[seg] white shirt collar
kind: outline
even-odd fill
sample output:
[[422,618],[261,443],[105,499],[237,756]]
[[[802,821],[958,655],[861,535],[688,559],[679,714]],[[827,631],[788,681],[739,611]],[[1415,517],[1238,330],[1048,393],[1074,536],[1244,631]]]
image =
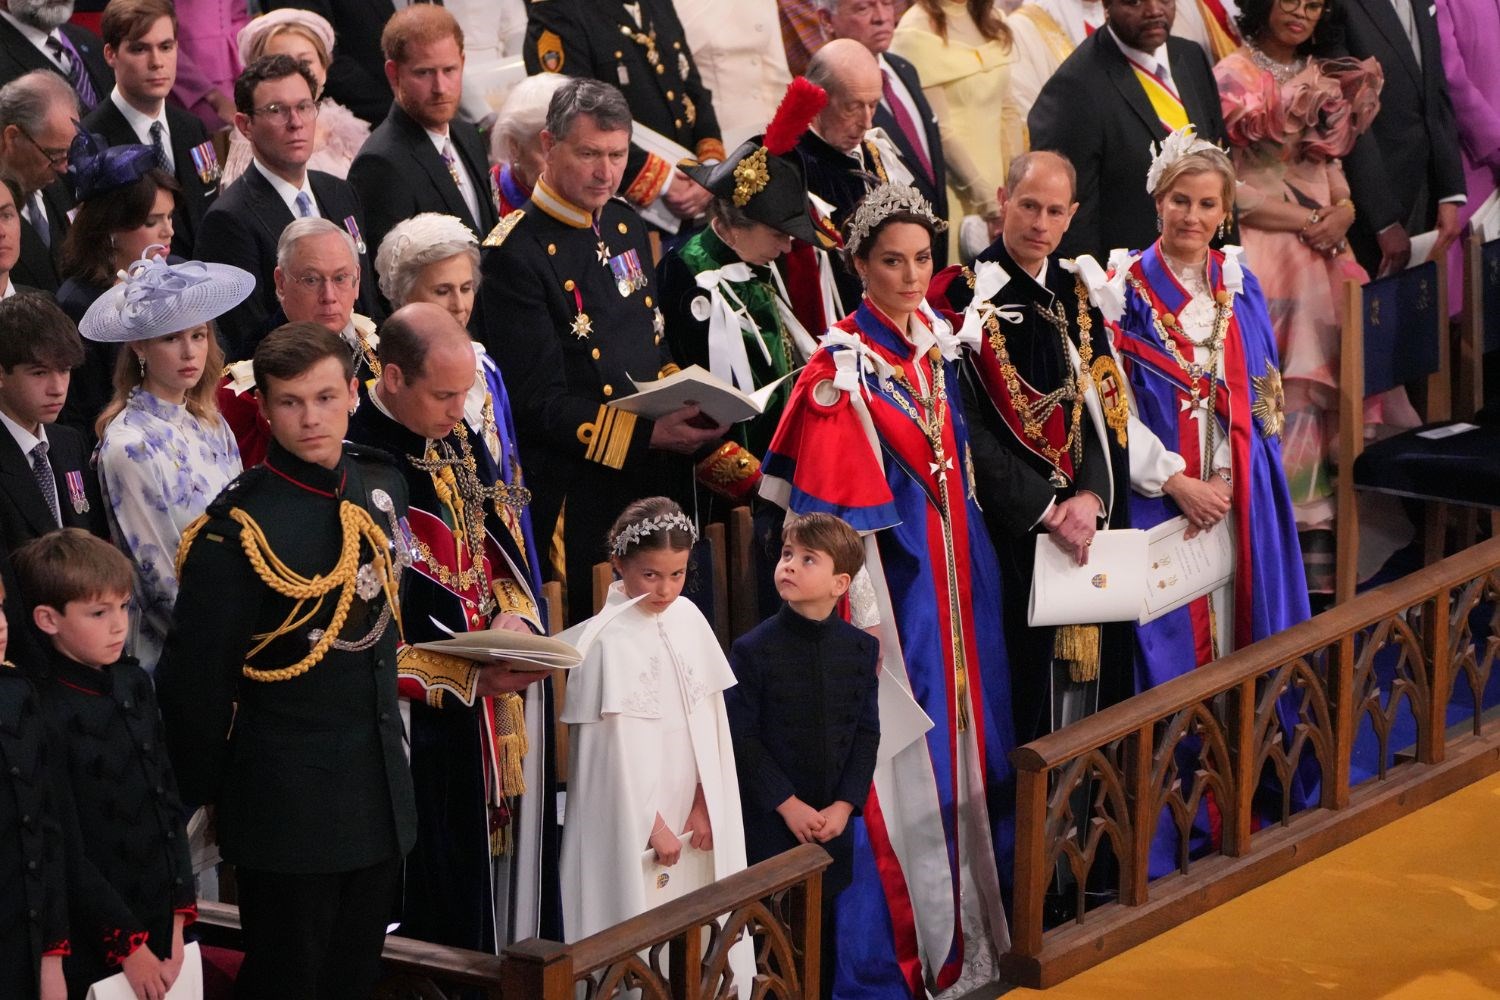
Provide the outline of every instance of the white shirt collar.
[[[450,142],[450,133],[446,131],[441,133],[429,129],[423,128],[436,150],[441,156],[444,145]],[[456,156],[456,147],[454,147],[455,154]]]
[[0,421],[9,432],[30,464],[32,450],[38,443],[47,441],[45,424],[38,424],[38,434],[34,435],[21,426],[6,413],[0,410]]
[[3,291],[0,291],[0,300],[10,298],[16,294],[16,286],[14,280],[7,274],[5,287]]
[[298,193],[306,193],[310,199],[314,214],[321,216],[316,197],[310,185],[310,177],[305,171],[302,186],[295,186],[275,174],[252,157],[252,165],[271,185],[287,206],[295,219],[301,215],[296,203]]
[[1149,69],[1160,67],[1169,78],[1171,74],[1168,59],[1168,46],[1166,42],[1153,52],[1147,52],[1126,45],[1113,30],[1112,26],[1106,25],[1106,29],[1118,47],[1127,57]]
[[46,56],[51,63],[56,64],[52,54],[45,46],[46,39],[55,33],[46,32],[19,20],[7,10],[0,10],[0,18],[3,18],[19,31],[29,42]]
[[165,113],[165,102],[154,117],[143,114],[125,99],[116,85],[109,95],[110,100],[121,113],[141,143],[151,145],[150,129],[152,124],[158,122],[163,126],[163,145],[170,151],[170,126]]

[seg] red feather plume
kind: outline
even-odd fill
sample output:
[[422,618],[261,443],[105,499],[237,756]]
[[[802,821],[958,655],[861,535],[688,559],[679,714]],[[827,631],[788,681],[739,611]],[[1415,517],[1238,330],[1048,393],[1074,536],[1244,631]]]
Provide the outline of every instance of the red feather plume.
[[763,144],[769,153],[780,156],[790,152],[810,126],[813,119],[827,104],[827,94],[822,88],[809,82],[805,77],[799,76],[792,81],[766,129]]

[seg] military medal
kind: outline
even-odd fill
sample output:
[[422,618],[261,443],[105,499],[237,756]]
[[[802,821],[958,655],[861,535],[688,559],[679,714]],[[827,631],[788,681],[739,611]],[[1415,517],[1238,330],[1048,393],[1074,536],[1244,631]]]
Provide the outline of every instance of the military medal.
[[75,513],[82,515],[90,510],[84,487],[84,481],[81,471],[67,471],[65,477],[71,502]]
[[607,263],[615,277],[617,290],[622,297],[627,297],[635,291],[646,287],[647,279],[636,249],[630,249],[619,255],[608,259]]
[[367,253],[367,246],[362,237],[357,221],[353,215],[349,215],[343,221],[344,227],[354,241],[356,248],[358,254],[363,255]]
[[575,301],[576,314],[571,326],[571,331],[576,338],[582,340],[587,339],[592,331],[592,322],[588,314],[584,311],[580,291],[574,286],[573,293]]
[[198,175],[205,186],[211,186],[217,183],[221,177],[221,172],[212,140],[208,140],[190,149],[189,154]]

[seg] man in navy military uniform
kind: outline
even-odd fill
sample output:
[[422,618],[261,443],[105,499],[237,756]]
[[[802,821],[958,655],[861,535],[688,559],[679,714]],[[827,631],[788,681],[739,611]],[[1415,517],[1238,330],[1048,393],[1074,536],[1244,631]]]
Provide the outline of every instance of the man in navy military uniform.
[[[709,90],[703,85],[673,5],[665,0],[552,0],[528,5],[528,28],[524,54],[528,73],[559,72],[616,85],[623,94],[636,121],[680,145],[701,162],[719,162],[726,155]],[[668,159],[632,145],[623,176],[625,199],[643,211],[655,204],[681,219],[695,219],[706,210],[710,195]]]
[[646,226],[632,209],[612,197],[626,164],[631,130],[631,112],[620,92],[608,84],[582,79],[569,82],[553,97],[542,139],[546,164],[528,203],[502,220],[484,242],[477,328],[505,377],[530,478],[534,537],[549,540],[566,502],[564,541],[571,621],[591,615],[591,566],[607,558],[605,535],[616,516],[633,500],[662,493],[688,495],[692,482],[692,457],[725,433],[689,405],[654,422],[611,406],[611,401],[633,392],[636,383],[653,380],[677,370],[665,341]]
[[387,924],[395,912],[403,859],[415,843],[416,823],[411,776],[404,753],[397,690],[397,580],[407,552],[399,523],[408,510],[405,481],[387,459],[344,446],[349,413],[357,398],[350,351],[339,336],[312,322],[279,327],[261,342],[254,357],[257,394],[275,437],[264,462],[239,476],[184,533],[179,595],[170,636],[156,676],[167,741],[184,801],[214,806],[222,856],[237,866],[245,959],[237,983],[237,998],[372,996]]

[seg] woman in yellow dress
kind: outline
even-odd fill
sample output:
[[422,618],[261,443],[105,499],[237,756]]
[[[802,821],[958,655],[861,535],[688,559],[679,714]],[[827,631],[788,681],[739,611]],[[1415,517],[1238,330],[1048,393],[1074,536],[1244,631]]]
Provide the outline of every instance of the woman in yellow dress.
[[959,223],[965,215],[980,216],[990,229],[969,253],[982,249],[998,232],[999,210],[996,194],[1010,160],[1027,149],[1025,115],[1013,93],[1012,73],[1017,60],[1017,40],[998,5],[989,0],[919,0],[899,19],[890,50],[912,62],[921,78],[924,93],[939,123],[950,191],[950,259],[957,260]]

